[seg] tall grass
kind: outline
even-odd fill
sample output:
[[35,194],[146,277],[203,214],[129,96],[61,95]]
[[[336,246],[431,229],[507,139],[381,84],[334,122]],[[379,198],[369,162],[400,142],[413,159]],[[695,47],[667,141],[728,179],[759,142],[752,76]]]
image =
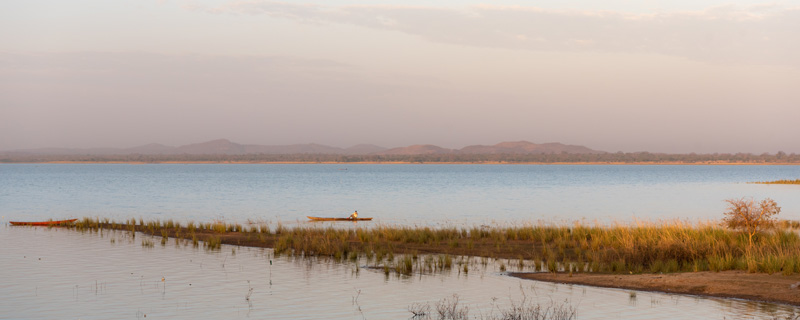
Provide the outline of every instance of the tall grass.
[[[339,260],[357,260],[361,255],[373,259],[375,265],[383,265],[399,274],[409,274],[413,269],[421,272],[450,270],[454,264],[452,256],[476,256],[519,260],[520,270],[525,260],[532,261],[534,270],[558,272],[655,273],[738,270],[753,272],[792,274],[800,272],[800,238],[796,232],[797,222],[780,222],[776,228],[758,235],[751,247],[745,234],[726,228],[716,222],[690,224],[683,221],[655,222],[639,222],[630,224],[588,225],[577,223],[570,225],[550,225],[544,224],[507,227],[448,227],[442,228],[395,226],[381,226],[351,229],[308,227],[287,228],[279,224],[273,229],[265,224],[245,228],[237,224],[191,222],[183,226],[173,221],[146,221],[119,223],[98,219],[84,218],[71,227],[81,231],[94,232],[102,228],[136,231],[167,237],[181,237],[185,235],[197,246],[199,241],[205,241],[205,248],[216,249],[223,243],[230,244],[273,247],[276,254],[318,256],[329,256]],[[415,259],[418,253],[441,254],[433,258]],[[458,266],[468,272],[468,266],[464,264]],[[394,254],[403,254],[396,262]]]
[[339,256],[338,252],[380,252],[384,251],[405,252],[427,248],[432,251],[453,254],[469,254],[483,256],[543,260],[547,271],[600,272],[625,273],[744,270],[751,272],[781,272],[788,274],[800,272],[800,239],[796,233],[783,229],[776,229],[759,235],[754,247],[749,246],[747,237],[738,232],[726,229],[717,223],[705,223],[693,225],[680,221],[663,223],[638,223],[630,225],[588,226],[577,224],[570,226],[532,226],[501,228],[440,229],[401,227],[383,227],[353,230],[308,228],[296,228],[285,231],[277,238],[275,250],[279,253]]

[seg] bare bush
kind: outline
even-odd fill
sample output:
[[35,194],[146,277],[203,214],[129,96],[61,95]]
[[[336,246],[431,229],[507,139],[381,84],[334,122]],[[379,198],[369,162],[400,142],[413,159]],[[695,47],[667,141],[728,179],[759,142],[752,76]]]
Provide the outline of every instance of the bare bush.
[[[454,294],[451,298],[445,298],[440,300],[436,305],[437,320],[460,320],[464,319],[495,320],[571,320],[577,318],[577,311],[575,307],[570,305],[568,301],[561,303],[552,302],[548,305],[542,305],[529,301],[526,296],[520,301],[511,300],[511,307],[505,308],[498,308],[499,314],[482,315],[470,318],[468,307],[459,304],[459,296]],[[430,311],[430,305],[426,303],[415,303],[407,308],[413,315],[412,319],[432,319],[433,315]]]
[[512,306],[507,309],[501,310],[502,315],[500,319],[507,320],[547,320],[551,319],[560,320],[567,320],[576,318],[577,310],[567,303],[559,304],[552,303],[544,306],[538,304],[526,303],[526,301],[519,302],[521,303],[512,302]]
[[408,311],[412,313],[413,315],[412,319],[413,318],[429,318],[430,312],[430,305],[426,303],[425,304],[421,303],[413,303],[412,305],[408,307]]
[[779,214],[781,209],[774,200],[767,198],[757,203],[754,199],[738,198],[740,199],[731,199],[725,200],[729,205],[725,213],[724,223],[730,228],[744,231],[748,236],[749,244],[752,248],[753,241],[753,237],[758,233],[772,225],[775,221],[776,215]]
[[445,298],[439,301],[437,305],[437,312],[439,316],[439,319],[446,320],[464,320],[468,319],[469,309],[465,306],[459,306],[459,300],[458,295],[454,294],[451,299]]

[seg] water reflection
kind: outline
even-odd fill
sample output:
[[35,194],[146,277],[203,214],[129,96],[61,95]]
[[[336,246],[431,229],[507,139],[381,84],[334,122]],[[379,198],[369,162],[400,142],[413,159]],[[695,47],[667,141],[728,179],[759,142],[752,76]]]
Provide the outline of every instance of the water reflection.
[[[488,317],[524,300],[538,306],[568,305],[576,308],[578,319],[638,318],[645,319],[717,319],[790,317],[800,311],[790,306],[725,299],[719,299],[527,281],[505,276],[500,266],[513,270],[520,261],[456,257],[451,271],[405,275],[392,272],[388,274],[362,256],[354,261],[317,257],[274,256],[272,250],[222,245],[219,250],[206,250],[201,246],[195,248],[189,240],[160,242],[160,237],[109,231],[83,234],[72,230],[0,226],[0,271],[0,309],[3,317],[33,319],[71,318],[92,319],[127,318],[194,318],[215,319],[246,318],[288,318],[299,319],[344,318],[394,319],[412,317],[411,307],[428,305],[434,313],[438,304],[457,295],[458,305],[468,308],[471,317]],[[523,268],[535,267],[532,262],[522,261]]]

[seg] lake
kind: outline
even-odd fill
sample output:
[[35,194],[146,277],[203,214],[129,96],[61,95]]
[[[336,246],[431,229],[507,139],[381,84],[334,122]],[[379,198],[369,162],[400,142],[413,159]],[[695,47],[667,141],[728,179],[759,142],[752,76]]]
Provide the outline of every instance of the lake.
[[[265,221],[307,226],[305,216],[345,216],[358,209],[361,216],[375,217],[373,224],[404,225],[447,225],[506,224],[584,220],[601,222],[683,219],[694,220],[721,219],[725,199],[737,197],[773,198],[783,207],[782,218],[798,220],[800,186],[751,184],[747,182],[800,178],[800,166],[642,166],[474,165],[248,165],[4,164],[0,166],[0,215],[3,221],[98,217],[120,220],[135,218],[206,222],[217,219],[229,222]],[[243,318],[300,319],[408,319],[413,305],[429,305],[434,312],[438,303],[455,295],[474,319],[496,315],[511,304],[524,302],[547,306],[567,306],[576,310],[579,319],[733,319],[774,318],[800,314],[800,308],[778,304],[544,283],[513,278],[501,273],[500,263],[517,272],[516,262],[463,257],[457,261],[469,265],[468,274],[457,268],[441,274],[386,275],[363,258],[352,263],[319,258],[275,257],[270,249],[245,248],[225,245],[219,250],[196,248],[186,241],[152,239],[154,246],[145,245],[148,236],[123,232],[84,233],[57,228],[11,227],[4,223],[0,230],[0,319],[143,319],[147,318],[218,319]]]
[[724,200],[737,197],[774,198],[783,209],[782,217],[800,219],[800,185],[760,185],[747,182],[800,178],[800,166],[752,166],[732,165],[710,166],[584,165],[454,165],[306,164],[168,164],[146,165],[111,164],[2,164],[0,168],[0,213],[4,220],[18,220],[97,216],[121,220],[132,218],[208,221],[216,219],[242,223],[248,220],[293,223],[305,221],[305,216],[347,216],[356,209],[364,217],[374,217],[376,222],[388,224],[464,224],[511,223],[540,220],[548,222],[565,220],[614,221],[677,219],[704,220],[721,218],[726,206]]

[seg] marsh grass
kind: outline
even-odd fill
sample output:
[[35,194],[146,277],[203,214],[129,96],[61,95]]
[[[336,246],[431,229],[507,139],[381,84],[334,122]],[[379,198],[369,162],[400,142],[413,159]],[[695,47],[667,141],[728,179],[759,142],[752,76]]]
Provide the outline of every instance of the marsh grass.
[[208,250],[219,250],[221,247],[222,242],[220,237],[210,237],[206,239],[204,247]]
[[142,247],[149,248],[153,248],[154,246],[154,244],[152,240],[150,239],[143,239],[142,242]]
[[528,260],[531,270],[548,272],[657,273],[740,270],[754,272],[791,274],[800,273],[800,238],[795,230],[800,224],[795,221],[781,221],[772,229],[755,236],[751,247],[746,234],[725,228],[718,222],[690,224],[683,221],[659,222],[638,222],[630,224],[598,225],[548,225],[544,224],[507,227],[432,228],[428,227],[378,226],[367,228],[298,227],[288,228],[279,223],[273,228],[266,224],[252,225],[248,228],[238,224],[190,222],[184,226],[174,221],[128,221],[120,223],[94,218],[83,218],[70,227],[81,232],[98,232],[102,228],[141,232],[162,237],[188,237],[196,248],[202,240],[206,249],[217,250],[221,244],[273,247],[276,255],[303,256],[327,256],[339,260],[357,261],[362,257],[368,258],[374,266],[402,274],[448,271],[456,264],[459,272],[469,273],[470,265],[452,257],[469,256],[508,260],[501,265],[508,270],[513,265],[510,259],[516,259],[518,268],[522,270]]
[[405,256],[400,261],[400,263],[395,264],[395,270],[398,274],[405,275],[411,275],[414,270],[414,262],[411,256]]

